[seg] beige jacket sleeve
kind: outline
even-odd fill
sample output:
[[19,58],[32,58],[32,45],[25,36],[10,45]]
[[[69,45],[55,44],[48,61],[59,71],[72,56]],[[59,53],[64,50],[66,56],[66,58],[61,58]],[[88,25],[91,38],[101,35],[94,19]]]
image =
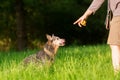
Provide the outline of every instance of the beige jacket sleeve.
[[94,15],[95,13],[101,6],[104,2],[106,0],[93,0],[91,4],[88,9],[89,10],[91,10]]

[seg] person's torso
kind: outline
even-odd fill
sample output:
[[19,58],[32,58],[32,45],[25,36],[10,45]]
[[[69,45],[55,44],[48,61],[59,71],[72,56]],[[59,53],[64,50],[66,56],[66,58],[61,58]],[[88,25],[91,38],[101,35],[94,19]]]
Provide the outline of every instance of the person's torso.
[[[120,0],[110,0],[110,7],[113,12],[113,15],[116,16],[120,15]],[[109,4],[108,3],[108,5],[109,5]]]

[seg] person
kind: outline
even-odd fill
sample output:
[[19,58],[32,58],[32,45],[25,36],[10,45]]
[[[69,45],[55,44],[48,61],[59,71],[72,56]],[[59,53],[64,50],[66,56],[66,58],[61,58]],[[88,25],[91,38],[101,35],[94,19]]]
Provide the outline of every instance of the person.
[[[110,9],[113,15],[112,20],[110,22],[109,33],[107,43],[110,47],[112,55],[112,63],[114,70],[115,74],[116,72],[120,72],[120,0],[108,0],[108,6],[107,4],[108,8],[108,13]],[[92,2],[84,14],[79,18],[78,17],[78,21],[77,19],[73,24],[78,24],[78,26],[82,27],[81,24],[81,22],[85,20],[86,21],[89,16],[93,14],[95,14],[95,13],[101,6],[105,1],[106,0],[93,0]]]

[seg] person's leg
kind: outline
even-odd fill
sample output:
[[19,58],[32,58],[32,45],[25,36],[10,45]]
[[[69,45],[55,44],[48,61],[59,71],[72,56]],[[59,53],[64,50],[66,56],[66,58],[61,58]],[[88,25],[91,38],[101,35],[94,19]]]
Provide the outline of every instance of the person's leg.
[[120,45],[110,45],[112,54],[112,62],[115,73],[116,72],[120,71]]

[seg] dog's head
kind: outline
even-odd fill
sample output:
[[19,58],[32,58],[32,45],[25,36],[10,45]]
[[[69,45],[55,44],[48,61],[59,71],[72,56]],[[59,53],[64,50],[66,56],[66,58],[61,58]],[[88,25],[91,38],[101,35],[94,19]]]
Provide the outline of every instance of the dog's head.
[[55,35],[49,36],[51,35],[46,34],[46,36],[48,40],[49,43],[54,45],[57,46],[64,46],[65,44],[65,39],[60,38],[57,36],[53,36]]

